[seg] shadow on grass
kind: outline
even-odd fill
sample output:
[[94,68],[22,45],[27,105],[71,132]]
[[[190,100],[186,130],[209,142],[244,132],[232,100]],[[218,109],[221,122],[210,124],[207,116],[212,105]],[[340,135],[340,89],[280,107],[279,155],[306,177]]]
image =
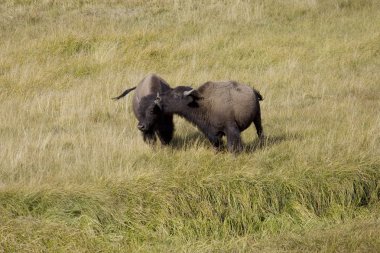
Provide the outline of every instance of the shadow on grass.
[[283,135],[272,136],[270,135],[265,137],[265,138],[261,143],[259,139],[256,139],[252,142],[244,146],[244,151],[242,152],[250,153],[255,151],[255,150],[267,148],[274,146],[281,143],[285,141],[292,140],[300,139],[302,138],[300,135],[296,134],[281,134]]
[[[279,135],[273,136],[270,135],[265,137],[264,141],[262,142],[257,138],[252,142],[247,144],[243,144],[243,152],[250,153],[260,149],[268,148],[289,140],[301,139],[302,137],[297,134],[283,134]],[[204,135],[200,132],[193,132],[189,134],[184,136],[175,136],[169,145],[174,149],[187,149],[188,147],[199,146],[205,146],[213,149],[211,144]],[[223,145],[219,151],[220,152],[227,152],[226,139],[224,136],[223,141]]]
[[211,144],[209,142],[205,136],[200,132],[192,132],[184,136],[174,136],[174,137],[171,142],[170,145],[173,149],[185,149],[188,147],[203,145],[210,145],[210,148],[212,148]]

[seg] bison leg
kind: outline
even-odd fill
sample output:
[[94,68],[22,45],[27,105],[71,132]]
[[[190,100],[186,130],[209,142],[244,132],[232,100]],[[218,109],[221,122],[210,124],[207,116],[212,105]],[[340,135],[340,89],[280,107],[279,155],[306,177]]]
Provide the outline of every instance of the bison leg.
[[168,117],[161,121],[159,123],[156,130],[157,135],[159,138],[162,144],[165,145],[169,144],[173,137],[174,128],[173,117],[171,116],[172,117]]
[[226,136],[227,138],[227,147],[230,152],[236,153],[241,152],[243,148],[240,134],[240,130],[236,127],[235,126],[233,127],[229,127],[227,130]]
[[223,143],[220,137],[218,136],[213,136],[211,139],[210,137],[208,138],[211,143],[216,150],[219,151],[222,149],[223,145]]
[[216,150],[219,151],[221,150],[223,146],[222,136],[223,135],[219,133],[213,134],[215,133],[204,133],[207,138]]
[[149,144],[154,144],[156,141],[156,137],[154,132],[152,131],[144,131],[146,132],[142,132],[144,142],[148,143]]
[[264,133],[261,122],[261,117],[260,108],[259,108],[257,113],[254,119],[253,118],[253,122],[256,128],[257,134],[261,142],[262,141],[264,140]]

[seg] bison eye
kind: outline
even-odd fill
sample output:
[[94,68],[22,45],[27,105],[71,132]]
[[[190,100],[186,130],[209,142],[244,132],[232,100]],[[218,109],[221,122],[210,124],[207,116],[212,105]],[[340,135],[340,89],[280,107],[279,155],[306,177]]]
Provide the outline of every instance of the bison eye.
[[150,114],[154,114],[158,111],[154,108],[150,110]]

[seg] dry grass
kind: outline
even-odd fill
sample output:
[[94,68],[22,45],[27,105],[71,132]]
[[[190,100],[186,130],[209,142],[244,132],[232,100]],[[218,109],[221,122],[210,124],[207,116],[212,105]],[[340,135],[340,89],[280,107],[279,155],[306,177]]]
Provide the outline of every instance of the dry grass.
[[[380,232],[378,207],[380,178],[380,7],[378,1],[371,0],[215,1],[179,1],[175,0],[137,1],[51,1],[5,0],[0,6],[0,252],[18,252],[171,251],[208,252],[212,251],[359,252],[380,251],[380,243],[375,235]],[[196,129],[177,117],[175,139],[170,147],[150,147],[142,142],[130,106],[130,97],[119,103],[109,99],[124,89],[136,85],[146,74],[156,72],[172,85],[191,85],[195,87],[206,81],[234,79],[254,86],[265,96],[262,105],[263,125],[268,138],[265,146],[259,149],[254,127],[242,134],[248,151],[238,156],[214,152],[210,145]]]

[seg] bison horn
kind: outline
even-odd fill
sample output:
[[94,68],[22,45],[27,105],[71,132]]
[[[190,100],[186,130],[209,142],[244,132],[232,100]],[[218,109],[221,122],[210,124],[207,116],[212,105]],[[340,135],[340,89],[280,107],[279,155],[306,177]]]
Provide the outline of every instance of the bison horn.
[[154,99],[154,103],[158,105],[161,100],[161,98],[158,91],[157,94],[155,101]]
[[184,96],[188,96],[192,94],[191,93],[195,90],[193,89],[192,89],[188,91],[184,91],[183,95],[184,93]]

